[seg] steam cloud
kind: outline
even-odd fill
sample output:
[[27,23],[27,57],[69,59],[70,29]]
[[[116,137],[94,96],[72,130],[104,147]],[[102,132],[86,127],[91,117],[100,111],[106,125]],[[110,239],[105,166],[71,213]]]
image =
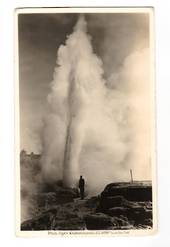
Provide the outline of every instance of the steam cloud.
[[[99,191],[109,182],[125,180],[129,177],[129,159],[131,159],[131,167],[138,159],[138,155],[140,147],[138,144],[141,142],[140,137],[130,141],[130,135],[137,134],[139,129],[132,131],[132,127],[138,128],[136,124],[136,111],[131,114],[132,110],[139,109],[139,105],[135,105],[135,99],[141,95],[141,105],[142,103],[141,83],[137,82],[137,88],[134,84],[139,72],[139,69],[134,79],[134,61],[138,56],[138,66],[141,66],[140,61],[143,56],[140,52],[132,55],[126,59],[122,71],[112,74],[109,79],[105,82],[103,75],[104,74],[102,62],[93,51],[90,37],[87,32],[87,24],[83,16],[80,16],[72,34],[67,39],[65,45],[61,45],[58,51],[57,58],[57,65],[54,72],[54,77],[51,88],[51,92],[48,96],[48,104],[50,113],[45,120],[43,139],[43,155],[42,162],[44,178],[52,182],[58,180],[64,180],[65,186],[75,186],[81,173],[87,181],[89,191]],[[129,83],[122,84],[128,78],[131,83],[129,88]],[[132,155],[130,152],[132,145],[135,150]],[[140,117],[140,124],[144,116]],[[130,99],[127,99],[127,94],[130,95]],[[141,70],[140,76],[143,74]],[[137,143],[137,148],[134,147]]]
[[[87,22],[81,14],[72,34],[68,36],[65,44],[60,46],[58,50],[56,65],[50,92],[47,99],[48,107],[41,133],[42,150],[41,169],[41,174],[34,175],[29,172],[30,164],[22,171],[22,187],[27,193],[22,201],[22,220],[30,217],[28,208],[34,205],[30,198],[30,193],[37,193],[39,189],[39,185],[45,181],[49,183],[53,183],[59,180],[63,180],[65,186],[76,187],[80,174],[85,177],[88,193],[92,194],[101,192],[106,185],[111,182],[122,181],[130,181],[129,170],[133,170],[134,179],[151,179],[150,154],[151,137],[150,116],[151,105],[150,98],[150,57],[148,48],[135,47],[134,51],[124,59],[123,63],[118,68],[108,69],[111,73],[105,72],[103,68],[107,66],[107,62],[114,58],[114,54],[110,53],[113,40],[110,36],[106,37],[103,45],[105,52],[104,57],[105,63],[93,52],[91,36],[87,33]],[[30,177],[34,178],[32,182]]]

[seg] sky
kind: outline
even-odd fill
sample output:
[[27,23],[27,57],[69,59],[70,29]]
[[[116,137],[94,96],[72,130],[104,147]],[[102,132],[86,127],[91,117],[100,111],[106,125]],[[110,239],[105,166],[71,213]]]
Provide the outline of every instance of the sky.
[[[53,73],[56,63],[57,51],[61,44],[64,44],[68,35],[71,34],[79,16],[78,14],[19,14],[19,73],[20,107],[20,126],[21,144],[20,149],[24,149],[29,152],[34,151],[32,152],[41,153],[41,127],[43,122],[43,118],[46,114],[47,95],[50,93],[50,84],[53,79]],[[125,76],[122,70],[128,70],[128,63],[129,59],[134,65],[136,56],[140,59],[140,55],[135,55],[139,53],[144,54],[143,51],[149,50],[149,21],[148,14],[116,13],[110,14],[85,14],[85,18],[87,22],[87,29],[92,41],[93,50],[101,59],[103,63],[104,77],[108,83],[108,87],[113,88],[121,88],[127,91]],[[145,58],[149,57],[146,54]]]

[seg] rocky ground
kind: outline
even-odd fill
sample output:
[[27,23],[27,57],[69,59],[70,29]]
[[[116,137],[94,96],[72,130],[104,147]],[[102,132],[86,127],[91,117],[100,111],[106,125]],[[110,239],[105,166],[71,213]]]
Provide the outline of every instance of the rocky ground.
[[34,195],[34,202],[36,199],[36,204],[34,214],[31,219],[24,221],[21,225],[21,230],[86,230],[84,229],[93,230],[103,230],[138,229],[147,229],[152,228],[152,188],[150,183],[132,183],[134,184],[126,183],[115,183],[107,185],[103,192],[98,196],[88,198],[87,196],[84,200],[80,200],[77,189],[68,189],[57,186],[54,192],[50,192],[50,191]]

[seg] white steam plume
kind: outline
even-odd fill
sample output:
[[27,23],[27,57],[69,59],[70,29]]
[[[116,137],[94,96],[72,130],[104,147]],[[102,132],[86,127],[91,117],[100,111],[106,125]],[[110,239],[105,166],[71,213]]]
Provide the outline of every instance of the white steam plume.
[[148,47],[143,49],[137,50],[128,56],[124,61],[123,65],[117,73],[113,73],[108,80],[109,87],[113,88],[119,91],[123,91],[126,99],[126,103],[129,107],[129,117],[130,139],[130,145],[131,153],[130,157],[129,164],[134,170],[136,179],[151,179],[151,128],[152,124],[151,113],[153,104],[152,99],[150,70],[151,72],[150,63],[150,53]]
[[[88,190],[92,192],[100,192],[108,182],[127,180],[129,177],[129,161],[131,158],[130,149],[132,148],[129,136],[133,133],[130,126],[132,119],[128,117],[129,111],[129,104],[131,106],[126,98],[127,94],[118,89],[108,89],[106,85],[111,82],[106,82],[103,78],[103,74],[102,61],[94,54],[91,43],[91,38],[87,33],[86,22],[83,16],[80,16],[72,34],[67,39],[65,45],[61,45],[58,51],[57,58],[57,65],[55,69],[53,82],[52,83],[51,92],[48,96],[48,101],[49,113],[45,120],[43,135],[43,144],[42,167],[43,176],[47,181],[52,182],[59,180],[63,180],[65,185],[71,187],[75,186],[80,175],[84,176],[88,186]],[[113,81],[113,77],[109,80]]]

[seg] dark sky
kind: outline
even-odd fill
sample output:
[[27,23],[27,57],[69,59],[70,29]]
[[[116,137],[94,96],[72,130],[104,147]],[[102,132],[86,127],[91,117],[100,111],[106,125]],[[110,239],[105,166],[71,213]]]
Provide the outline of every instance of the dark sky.
[[[19,14],[19,78],[20,92],[21,144],[21,148],[24,148],[29,151],[40,151],[36,148],[39,144],[38,134],[37,134],[41,124],[42,117],[45,113],[46,98],[50,90],[50,83],[53,78],[53,73],[56,61],[57,51],[60,45],[65,43],[66,37],[72,33],[75,24],[78,18],[79,14],[57,14],[51,13],[49,14]],[[149,46],[149,20],[147,14],[117,13],[110,14],[85,14],[85,16],[87,23],[88,32],[92,38],[92,43],[94,51],[103,61],[104,75],[106,79],[121,66],[127,56],[135,51]]]

